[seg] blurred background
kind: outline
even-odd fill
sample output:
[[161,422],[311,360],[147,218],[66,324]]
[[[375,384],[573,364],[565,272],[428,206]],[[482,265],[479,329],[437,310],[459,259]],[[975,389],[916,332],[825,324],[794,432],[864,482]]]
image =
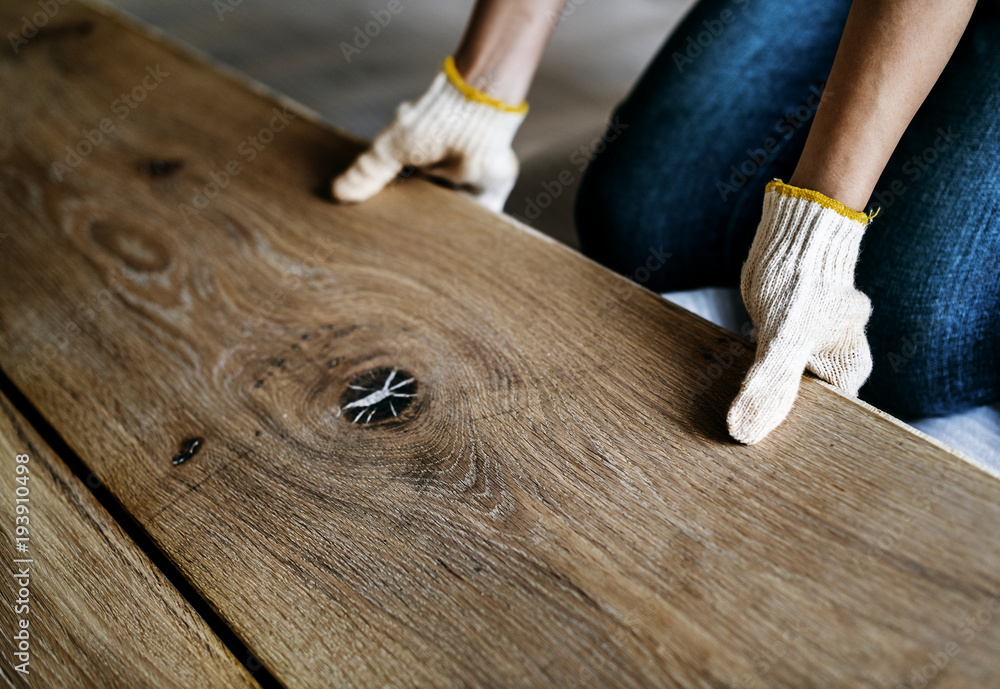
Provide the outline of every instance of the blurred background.
[[[389,0],[102,0],[165,32],[171,39],[188,45],[314,110],[330,124],[368,140],[391,121],[397,104],[423,94],[447,55],[455,51],[475,0],[398,0],[401,10],[383,25],[371,13],[384,16]],[[612,108],[626,95],[650,59],[695,0],[571,0],[556,27],[528,98],[532,110],[513,142],[521,164],[520,177],[504,211],[571,246],[577,247],[571,209],[580,178],[578,149],[589,150],[602,133]],[[916,420],[909,423],[1000,473],[1000,407],[999,403],[951,416]],[[737,332],[749,320],[736,289],[710,289],[662,295],[710,320]],[[530,204],[567,169],[574,180],[537,216]]]
[[[399,0],[402,9],[383,26],[371,15],[387,9],[388,0],[105,0],[183,42],[308,106],[334,125],[369,140],[391,120],[398,102],[419,96],[429,85],[445,57],[456,49],[474,0]],[[513,143],[523,169],[505,211],[572,246],[578,245],[572,223],[572,201],[580,178],[579,165],[569,162],[574,151],[600,137],[612,107],[625,95],[692,0],[569,0],[562,20],[557,25],[528,98],[532,110]],[[561,170],[571,170],[574,180],[538,217],[529,217],[527,200],[543,192],[542,184],[557,179]],[[358,50],[344,52],[342,42]]]

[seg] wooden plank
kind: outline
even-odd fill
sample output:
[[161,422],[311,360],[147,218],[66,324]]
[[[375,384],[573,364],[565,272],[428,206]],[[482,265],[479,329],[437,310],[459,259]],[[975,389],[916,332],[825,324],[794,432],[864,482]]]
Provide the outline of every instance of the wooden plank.
[[[134,689],[138,687],[259,687],[255,681],[176,590],[4,396],[0,394],[0,453],[4,474],[0,531],[12,554],[5,599],[0,615],[5,641],[0,676],[9,687],[82,687]],[[15,542],[24,545],[26,552],[14,550]]]
[[[360,207],[336,206],[318,193],[360,146],[299,112],[284,126],[281,105],[173,47],[73,3],[59,10],[57,30],[0,59],[4,126],[17,134],[0,166],[3,245],[0,271],[0,365],[280,681],[290,686],[910,687],[921,672],[943,687],[984,686],[999,675],[1000,483],[938,446],[810,378],[787,422],[758,447],[737,446],[725,434],[724,413],[751,358],[747,344],[559,245],[421,180],[408,180]],[[394,416],[353,423],[358,385],[378,386],[398,367],[397,382],[414,377]],[[52,168],[106,117],[114,129],[59,180]],[[2,26],[10,26],[35,5],[20,0],[0,5]],[[199,437],[199,451],[178,465],[171,460]],[[211,197],[197,213],[184,212],[194,196]],[[141,82],[150,73],[169,75],[147,89]],[[136,104],[118,119],[124,93]]]

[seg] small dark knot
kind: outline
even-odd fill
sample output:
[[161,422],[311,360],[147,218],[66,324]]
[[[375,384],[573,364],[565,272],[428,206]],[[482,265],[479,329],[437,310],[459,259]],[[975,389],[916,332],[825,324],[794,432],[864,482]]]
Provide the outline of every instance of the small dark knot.
[[201,448],[204,442],[203,438],[190,438],[182,441],[180,453],[175,456],[172,461],[173,465],[178,465],[185,462],[196,454]]

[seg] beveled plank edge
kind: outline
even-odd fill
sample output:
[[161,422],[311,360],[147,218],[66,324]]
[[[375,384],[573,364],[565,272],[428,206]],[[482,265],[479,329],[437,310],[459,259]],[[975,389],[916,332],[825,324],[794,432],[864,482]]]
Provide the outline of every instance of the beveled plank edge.
[[983,472],[991,479],[1000,480],[1000,470],[993,467],[959,450],[894,416],[858,398],[849,397],[833,385],[809,373],[805,378],[827,389],[849,401],[861,407],[883,421],[905,430],[931,445],[955,456]]

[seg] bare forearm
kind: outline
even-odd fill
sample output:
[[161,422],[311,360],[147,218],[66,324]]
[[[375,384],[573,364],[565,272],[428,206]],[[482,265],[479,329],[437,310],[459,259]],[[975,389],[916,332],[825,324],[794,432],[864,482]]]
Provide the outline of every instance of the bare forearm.
[[790,183],[796,186],[812,189],[838,200],[853,209],[863,210],[883,169],[909,123],[944,68],[968,23],[976,0],[854,0],[821,104],[818,109],[803,152]]
[[524,100],[552,29],[566,0],[478,0],[461,43],[455,55],[456,67],[468,83],[496,98],[514,105]]

